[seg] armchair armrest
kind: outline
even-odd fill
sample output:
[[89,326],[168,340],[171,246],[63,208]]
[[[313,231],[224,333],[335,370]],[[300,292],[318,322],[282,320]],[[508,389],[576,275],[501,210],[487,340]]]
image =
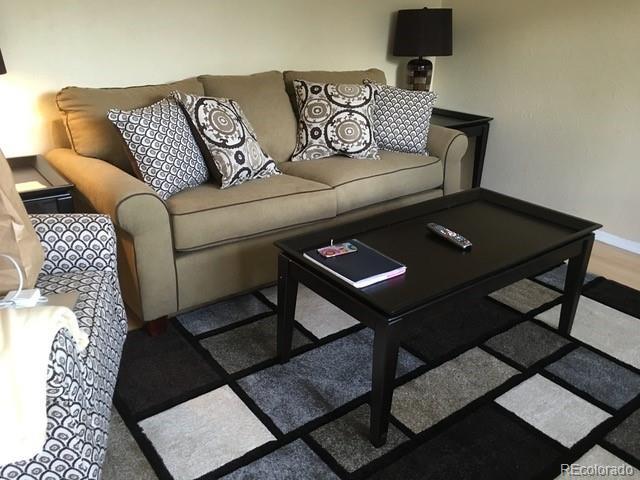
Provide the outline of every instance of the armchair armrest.
[[138,316],[147,321],[173,314],[177,311],[177,287],[173,243],[169,217],[165,204],[148,185],[105,161],[79,155],[69,149],[55,149],[44,156],[52,165],[75,185],[79,197],[96,212],[109,215],[115,226],[118,235],[119,253],[118,259],[120,278],[125,300]]
[[431,124],[429,131],[427,143],[427,149],[430,155],[439,157],[443,164],[444,174],[444,180],[443,184],[444,194],[454,193],[461,190],[461,171],[462,167],[461,162],[468,146],[468,139],[465,134],[459,131],[437,125]]
[[93,214],[39,214],[29,216],[43,247],[45,258],[41,272],[46,275],[90,271],[116,271],[116,237],[113,225],[108,216]]

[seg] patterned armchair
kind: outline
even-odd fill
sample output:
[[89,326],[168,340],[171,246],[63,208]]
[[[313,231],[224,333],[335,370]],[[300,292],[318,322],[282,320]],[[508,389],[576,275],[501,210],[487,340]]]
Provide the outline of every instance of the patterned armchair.
[[61,330],[55,337],[49,359],[47,382],[47,439],[41,452],[29,460],[0,466],[0,479],[99,479],[105,455],[112,400],[123,343],[127,332],[127,324],[119,287],[116,265],[116,243],[113,225],[106,215],[31,215],[32,222],[44,248],[45,260],[37,285],[43,295],[78,291],[79,297],[74,309],[80,326],[89,336],[89,344],[85,350],[78,352],[68,330]]

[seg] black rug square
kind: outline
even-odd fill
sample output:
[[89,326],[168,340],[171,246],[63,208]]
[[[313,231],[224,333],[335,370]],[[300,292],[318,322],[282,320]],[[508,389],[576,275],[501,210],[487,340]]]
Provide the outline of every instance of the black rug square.
[[640,291],[634,289],[610,280],[603,280],[584,291],[584,295],[627,314],[640,319]]
[[220,377],[213,369],[172,324],[163,335],[152,337],[143,330],[129,332],[124,346],[116,388],[116,396],[135,417],[168,402],[186,397],[189,393],[220,381]]
[[446,430],[438,434],[392,464],[376,472],[371,478],[389,480],[431,479],[435,480],[464,479],[474,480],[481,479],[529,479],[537,477],[557,459],[563,450],[542,436],[525,427],[517,420],[502,411],[497,405],[489,404],[472,413]]
[[637,410],[626,419],[617,427],[607,435],[606,440],[635,458],[640,465],[640,409]]
[[472,346],[480,343],[485,339],[502,330],[517,320],[520,315],[488,299],[466,301],[442,308],[421,323],[417,323],[407,332],[403,343],[426,360],[436,362],[440,361],[456,350],[467,345]]

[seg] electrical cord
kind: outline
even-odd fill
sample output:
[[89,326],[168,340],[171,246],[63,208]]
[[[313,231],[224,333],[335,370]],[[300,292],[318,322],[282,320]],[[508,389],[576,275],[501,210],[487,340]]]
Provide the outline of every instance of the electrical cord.
[[[5,298],[0,300],[0,309],[13,308],[18,308],[21,306],[16,300],[20,295],[23,290],[24,284],[24,275],[20,266],[16,260],[11,256],[7,254],[0,253],[0,257],[8,259],[12,264],[18,273],[19,283],[18,288],[10,298]],[[36,303],[41,304],[47,302],[47,298],[43,296],[40,296]]]

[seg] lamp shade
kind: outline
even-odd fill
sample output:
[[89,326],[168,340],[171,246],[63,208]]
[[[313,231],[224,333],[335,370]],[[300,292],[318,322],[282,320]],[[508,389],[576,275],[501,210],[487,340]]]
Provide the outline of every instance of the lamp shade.
[[0,76],[1,74],[5,74],[7,73],[2,54],[0,50]]
[[424,8],[420,9],[399,10],[397,16],[396,29],[393,53],[396,56],[409,56],[413,57],[432,56],[447,56],[452,55],[452,9],[438,9]]

